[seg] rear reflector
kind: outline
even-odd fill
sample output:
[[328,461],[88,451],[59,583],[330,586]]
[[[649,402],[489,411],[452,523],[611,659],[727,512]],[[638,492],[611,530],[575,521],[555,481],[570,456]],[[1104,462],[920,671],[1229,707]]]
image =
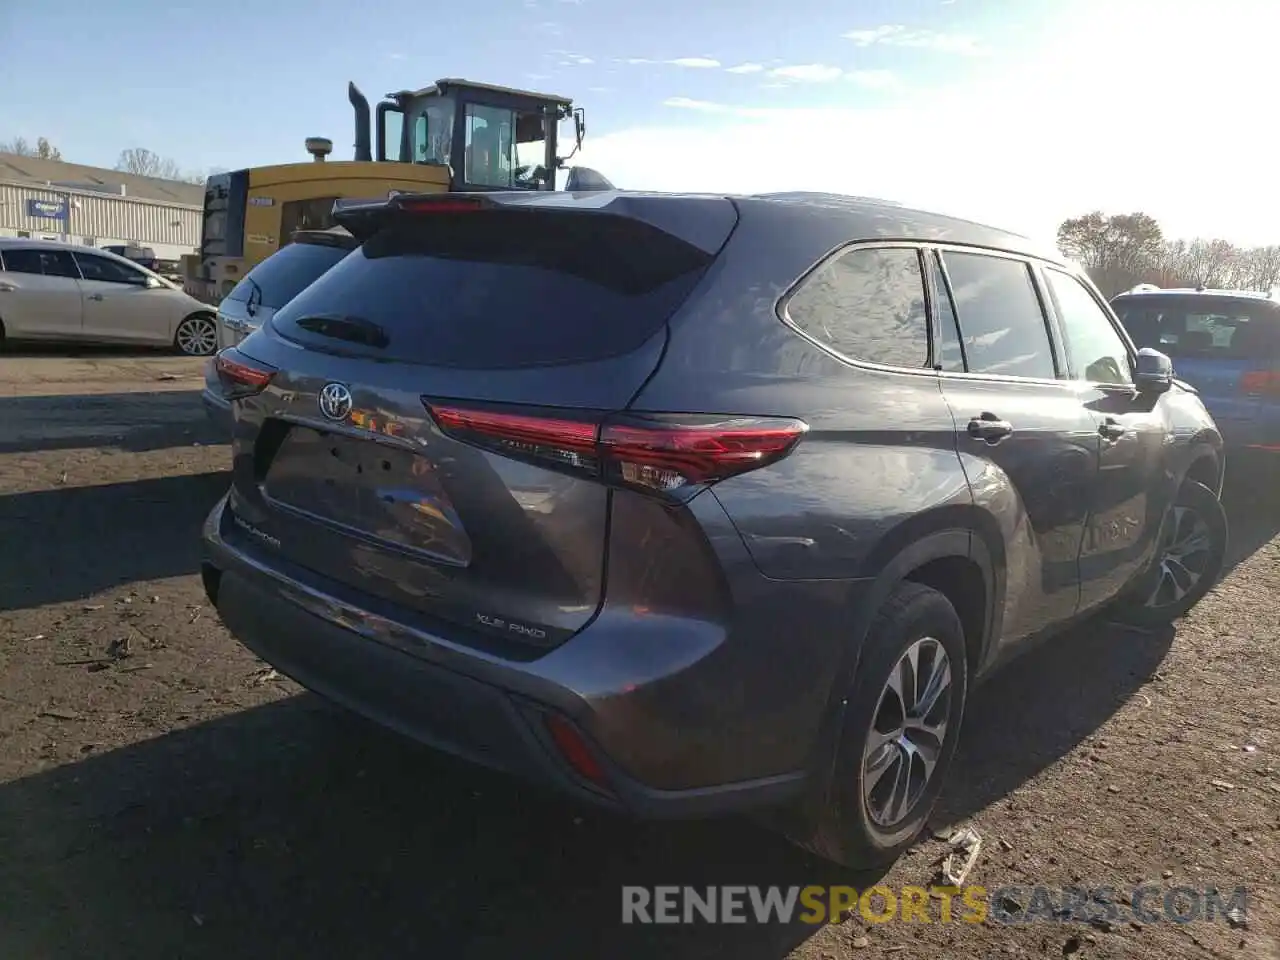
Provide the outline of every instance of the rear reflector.
[[232,347],[227,347],[214,358],[214,366],[221,384],[224,398],[230,400],[253,395],[261,392],[271,381],[277,372],[275,368],[252,359]]
[[1280,396],[1280,370],[1262,370],[1246,372],[1242,375],[1240,381],[1240,391],[1248,395],[1255,396]]
[[545,725],[561,755],[579,776],[601,787],[607,783],[605,773],[582,735],[570,722],[556,714],[545,714]]
[[647,414],[622,414],[600,417],[568,415],[561,411],[504,410],[489,406],[463,406],[423,400],[440,429],[452,438],[521,460],[582,473],[601,480],[675,496],[775,462],[789,454],[808,428],[802,421],[790,418]]

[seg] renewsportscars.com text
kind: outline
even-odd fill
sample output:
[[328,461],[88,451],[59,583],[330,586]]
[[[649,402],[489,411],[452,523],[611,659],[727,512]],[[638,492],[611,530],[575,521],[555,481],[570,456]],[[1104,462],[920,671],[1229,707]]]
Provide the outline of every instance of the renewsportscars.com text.
[[623,924],[766,923],[830,923],[854,914],[869,922],[949,923],[1126,922],[1150,923],[1239,922],[1247,915],[1247,890],[1241,886],[1224,891],[1217,888],[1165,887],[1152,884],[1121,890],[1111,887],[1008,886],[989,889],[983,886],[874,886],[860,891],[852,886],[727,886],[698,888],[677,886],[623,886],[622,891],[622,920]]

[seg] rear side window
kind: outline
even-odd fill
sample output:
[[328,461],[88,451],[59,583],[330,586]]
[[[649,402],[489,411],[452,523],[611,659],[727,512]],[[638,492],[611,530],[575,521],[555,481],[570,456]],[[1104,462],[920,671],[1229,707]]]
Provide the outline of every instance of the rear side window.
[[[271,324],[280,335],[317,347],[429,365],[471,369],[505,369],[602,359],[634,350],[657,332],[695,286],[714,256],[640,220],[610,215],[491,210],[477,213],[409,215],[379,232],[275,315]],[[378,335],[357,344],[342,333],[357,326]]]
[[260,289],[261,305],[276,310],[287,303],[307,286],[344,258],[350,252],[344,247],[307,243],[293,243],[283,248],[253,268],[227,295],[228,300],[248,301],[256,283]]
[[7,272],[79,279],[80,275],[69,252],[58,250],[24,249],[6,249],[3,254],[5,267]]
[[949,278],[969,372],[1008,376],[1053,379],[1056,373],[1045,317],[1031,277],[1029,266],[1022,261],[975,253],[944,251],[943,260]]
[[923,278],[918,251],[911,248],[873,248],[857,247],[836,255],[808,276],[787,302],[786,315],[797,328],[844,357],[899,367],[921,367],[927,364],[929,355],[928,319]]
[[1207,358],[1242,360],[1256,358],[1280,358],[1280,310],[1272,303],[1197,296],[1180,297],[1148,297],[1117,298],[1113,306],[1137,347],[1152,347],[1174,358]]

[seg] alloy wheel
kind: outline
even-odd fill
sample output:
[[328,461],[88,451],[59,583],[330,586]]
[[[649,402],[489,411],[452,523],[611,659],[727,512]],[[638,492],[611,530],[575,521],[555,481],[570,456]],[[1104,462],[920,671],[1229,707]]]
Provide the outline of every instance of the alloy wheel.
[[952,678],[949,658],[943,645],[932,637],[918,639],[902,654],[887,680],[874,715],[863,754],[863,801],[869,818],[880,829],[891,829],[906,820],[926,791],[943,751],[951,709]]
[[205,356],[213,353],[217,345],[217,336],[216,325],[212,319],[199,317],[185,319],[179,326],[175,337],[178,348],[182,353],[192,356]]
[[1178,603],[1193,590],[1202,577],[1211,559],[1213,543],[1208,524],[1196,510],[1186,506],[1173,506],[1166,520],[1160,547],[1155,582],[1144,604],[1147,608],[1158,609]]

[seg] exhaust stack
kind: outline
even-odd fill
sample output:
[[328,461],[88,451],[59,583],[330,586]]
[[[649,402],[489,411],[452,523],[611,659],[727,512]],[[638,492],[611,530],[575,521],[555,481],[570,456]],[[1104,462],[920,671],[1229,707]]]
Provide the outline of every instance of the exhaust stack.
[[354,160],[359,161],[372,161],[372,155],[370,129],[371,115],[368,100],[353,82],[349,82],[348,91],[348,97],[354,111],[355,127]]

